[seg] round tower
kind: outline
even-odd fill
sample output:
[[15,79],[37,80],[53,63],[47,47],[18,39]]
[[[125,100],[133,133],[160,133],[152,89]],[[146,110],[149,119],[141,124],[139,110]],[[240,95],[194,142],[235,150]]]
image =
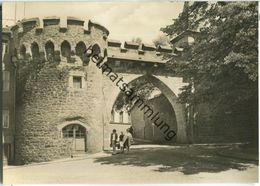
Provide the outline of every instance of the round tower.
[[16,151],[15,158],[17,162],[22,163],[46,161],[63,157],[67,157],[76,153],[101,151],[103,146],[103,130],[102,107],[103,96],[102,89],[102,75],[101,71],[92,60],[84,55],[87,48],[92,48],[94,52],[102,56],[106,53],[108,30],[102,26],[90,21],[86,22],[76,18],[70,17],[66,19],[61,19],[57,17],[48,17],[41,20],[37,18],[23,20],[11,28],[13,35],[14,47],[15,55],[18,59],[17,75],[16,140]]

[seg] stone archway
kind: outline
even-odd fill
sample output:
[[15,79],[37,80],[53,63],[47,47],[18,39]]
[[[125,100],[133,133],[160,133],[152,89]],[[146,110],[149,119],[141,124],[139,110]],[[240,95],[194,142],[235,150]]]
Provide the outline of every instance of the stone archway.
[[185,109],[183,104],[179,103],[177,99],[178,99],[177,95],[163,82],[159,79],[154,76],[145,76],[146,80],[151,83],[155,86],[161,90],[170,103],[175,113],[177,122],[177,142],[181,143],[185,143],[189,140],[187,140],[186,128],[185,113]]
[[[126,75],[124,78],[124,82],[126,82],[130,84],[140,78],[144,78],[149,82],[150,82],[162,92],[170,103],[174,111],[176,116],[177,126],[176,142],[179,143],[185,143],[188,141],[187,138],[186,130],[185,109],[184,105],[179,103],[177,100],[178,96],[177,96],[180,91],[179,89],[186,84],[182,82],[182,78],[174,77],[158,77],[150,75],[133,75],[135,76],[130,75]],[[110,117],[111,109],[117,98],[120,92],[119,88],[114,86],[115,87],[110,87],[109,93],[110,91],[109,97],[107,97],[106,108],[107,115],[109,115],[108,120],[104,123],[108,124],[111,119]],[[107,127],[108,131],[108,134],[111,129],[111,127]],[[169,85],[170,81],[173,86]],[[105,90],[108,91],[109,87]],[[176,86],[173,85],[176,83]],[[169,80],[166,79],[168,78]],[[109,85],[112,86],[114,85]]]

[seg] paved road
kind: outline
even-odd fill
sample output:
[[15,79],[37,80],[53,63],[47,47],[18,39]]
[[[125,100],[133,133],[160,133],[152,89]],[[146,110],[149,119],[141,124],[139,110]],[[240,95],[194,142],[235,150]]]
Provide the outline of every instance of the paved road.
[[65,183],[128,183],[181,183],[186,182],[190,183],[229,182],[237,183],[254,182],[258,182],[258,167],[257,162],[229,157],[220,156],[218,152],[227,150],[222,147],[203,147],[199,146],[187,147],[159,146],[136,146],[129,154],[118,154],[113,156],[109,153],[102,153],[87,155],[71,160],[63,160],[45,163],[22,166],[14,166],[4,167],[4,183],[24,184],[25,183],[54,183],[58,184]]

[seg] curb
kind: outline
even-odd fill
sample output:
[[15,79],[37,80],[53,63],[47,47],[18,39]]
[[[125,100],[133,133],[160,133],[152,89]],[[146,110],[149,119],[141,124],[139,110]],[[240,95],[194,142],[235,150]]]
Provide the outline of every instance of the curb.
[[218,152],[217,154],[220,156],[231,158],[235,158],[238,159],[251,161],[258,162],[259,160],[258,158],[250,157],[249,158],[248,154],[240,153],[228,153]]
[[98,152],[100,153],[90,154],[85,154],[87,155],[71,158],[66,158],[54,160],[45,162],[33,163],[22,165],[17,165],[3,166],[3,169],[7,170],[8,169],[21,168],[35,166],[51,164],[56,163],[61,163],[65,162],[78,161],[86,159],[88,159],[92,158],[96,156],[102,157],[104,156],[108,156],[109,154],[102,152],[103,153]]

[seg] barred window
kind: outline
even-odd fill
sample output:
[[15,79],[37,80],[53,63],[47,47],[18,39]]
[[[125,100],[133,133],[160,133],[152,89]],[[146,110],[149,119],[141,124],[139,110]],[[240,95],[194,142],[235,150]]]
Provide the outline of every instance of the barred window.
[[81,89],[82,87],[82,77],[80,76],[73,76],[73,88],[77,89]]
[[65,127],[62,129],[62,133],[64,138],[84,138],[86,134],[86,129],[83,127],[77,124],[72,124],[70,125],[69,125]]

